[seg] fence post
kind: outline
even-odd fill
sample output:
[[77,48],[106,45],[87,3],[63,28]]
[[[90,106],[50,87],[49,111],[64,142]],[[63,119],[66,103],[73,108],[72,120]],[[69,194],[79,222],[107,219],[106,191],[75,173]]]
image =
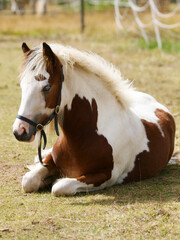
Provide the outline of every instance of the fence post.
[[81,32],[84,32],[85,25],[84,22],[84,0],[81,0]]

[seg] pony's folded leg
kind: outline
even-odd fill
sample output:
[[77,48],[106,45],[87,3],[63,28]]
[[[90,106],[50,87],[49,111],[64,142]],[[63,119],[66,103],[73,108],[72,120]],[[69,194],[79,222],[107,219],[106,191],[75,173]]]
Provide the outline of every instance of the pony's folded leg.
[[54,181],[57,175],[57,171],[58,172],[54,164],[51,154],[49,153],[44,160],[44,162],[47,166],[46,167],[39,163],[35,165],[35,166],[31,171],[26,173],[23,177],[22,182],[22,188],[25,192],[29,193],[38,191],[41,187],[41,189],[45,187]]
[[107,175],[103,173],[99,173],[95,174],[89,174],[85,176],[82,176],[78,178],[63,178],[56,181],[52,188],[52,194],[56,196],[65,195],[72,195],[77,193],[78,192],[87,192],[99,190],[104,188],[107,187]]
[[77,192],[82,192],[86,191],[87,187],[87,184],[84,183],[79,181],[75,178],[63,178],[56,181],[52,188],[52,194],[56,196],[67,195],[73,195]]
[[26,193],[35,192],[39,190],[42,187],[43,183],[43,179],[47,177],[49,172],[48,169],[39,163],[40,164],[37,164],[35,168],[29,172],[28,172],[23,176],[22,183],[22,188]]

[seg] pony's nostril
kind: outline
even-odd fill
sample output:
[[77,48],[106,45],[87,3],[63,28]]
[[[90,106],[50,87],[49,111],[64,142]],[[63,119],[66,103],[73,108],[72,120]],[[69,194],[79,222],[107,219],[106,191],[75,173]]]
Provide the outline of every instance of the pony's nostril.
[[19,134],[17,130],[14,130],[13,133],[17,140],[19,138]]
[[27,132],[25,128],[23,128],[23,133],[20,135],[24,135],[22,136],[27,135]]
[[13,133],[17,140],[22,141],[26,139],[27,135],[27,133],[25,129],[23,127],[23,131],[20,135],[19,132],[16,130],[14,130]]

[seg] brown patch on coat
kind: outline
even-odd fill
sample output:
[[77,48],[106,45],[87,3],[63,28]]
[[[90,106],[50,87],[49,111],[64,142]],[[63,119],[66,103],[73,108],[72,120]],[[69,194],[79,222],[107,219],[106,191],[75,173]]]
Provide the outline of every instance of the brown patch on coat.
[[54,161],[56,165],[59,169],[62,177],[77,178],[77,180],[84,182],[88,184],[94,184],[94,186],[98,186],[110,179],[113,167],[113,163],[112,148],[109,144],[107,140],[104,136],[97,133],[97,121],[98,115],[97,104],[94,98],[91,105],[86,98],[81,99],[77,94],[72,101],[71,111],[70,109],[69,111],[66,105],[64,112],[64,116],[63,123],[61,127],[63,131],[60,136],[57,140],[53,148],[52,156]]
[[42,81],[46,80],[46,77],[44,76],[45,75],[39,74],[35,76],[35,79],[38,81]]
[[49,117],[47,114],[38,114],[36,118],[34,120],[35,122],[42,123]]
[[44,161],[42,162],[45,164],[47,164],[47,168],[49,172],[49,175],[58,175],[59,172],[53,160],[51,153],[49,153],[46,157]]
[[46,62],[46,69],[50,76],[48,80],[49,84],[51,85],[51,89],[47,92],[44,92],[44,95],[47,109],[48,108],[55,108],[56,104],[57,104],[57,100],[59,92],[60,85],[60,81],[62,81],[61,76],[61,72],[62,68],[61,67],[61,63],[55,54],[54,55],[54,59],[55,59],[54,63],[50,62]]
[[174,148],[175,127],[175,123],[173,117],[168,113],[158,108],[155,113],[158,118],[159,118],[158,122],[164,134],[163,137],[157,125],[157,124],[152,123],[145,120],[141,120],[143,124],[149,141],[148,143],[149,151],[144,151],[136,156],[135,165],[133,169],[124,180],[124,182],[137,181],[152,177],[156,175],[166,166],[172,155]]

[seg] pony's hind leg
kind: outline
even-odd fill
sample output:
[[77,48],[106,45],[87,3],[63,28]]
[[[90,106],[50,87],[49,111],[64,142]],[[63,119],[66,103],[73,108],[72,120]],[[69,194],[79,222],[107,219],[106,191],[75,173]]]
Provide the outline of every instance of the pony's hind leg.
[[87,190],[88,188],[87,184],[84,183],[79,181],[75,178],[61,178],[63,179],[58,179],[55,183],[52,188],[52,194],[56,196],[67,195],[73,195],[78,192],[86,192],[86,188]]
[[22,183],[22,188],[26,193],[35,192],[43,188],[54,181],[53,175],[54,176],[56,176],[57,172],[57,170],[54,164],[51,154],[48,154],[43,162],[47,164],[47,167],[46,167],[39,163],[29,172],[28,172],[23,176]]
[[88,174],[84,176],[82,176],[78,178],[66,178],[58,179],[55,183],[52,188],[52,194],[56,196],[65,195],[72,195],[78,192],[87,192],[99,190],[104,188],[107,187],[106,180],[107,182],[107,178],[106,174],[102,173],[98,173],[96,174]]

